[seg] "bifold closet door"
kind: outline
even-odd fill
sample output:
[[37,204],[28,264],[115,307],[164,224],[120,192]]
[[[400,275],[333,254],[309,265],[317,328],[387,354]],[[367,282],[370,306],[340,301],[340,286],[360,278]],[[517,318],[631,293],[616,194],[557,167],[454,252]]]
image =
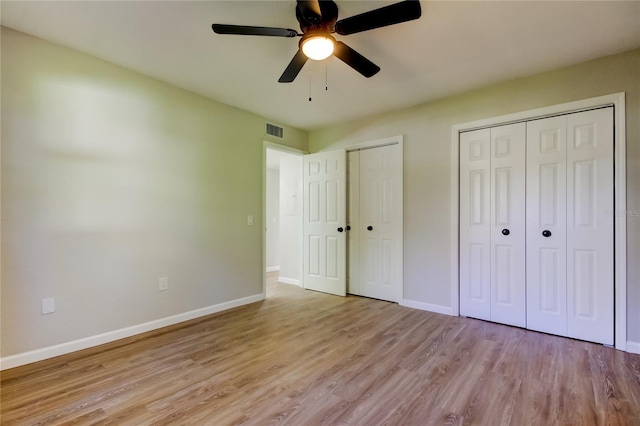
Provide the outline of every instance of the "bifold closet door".
[[490,194],[490,128],[460,134],[460,208],[460,269],[459,273],[460,285],[460,314],[466,316],[487,320],[491,319],[490,288]]
[[613,216],[605,213],[613,210],[613,108],[600,109],[528,122],[527,128],[527,326],[531,329],[606,344],[613,344],[614,302],[613,298],[614,230]]
[[491,129],[491,225],[491,321],[522,327],[526,327],[525,246],[525,143],[526,127],[523,122],[511,125],[496,127]]
[[360,151],[349,151],[347,154],[347,186],[348,196],[347,219],[348,232],[347,249],[348,256],[347,263],[347,293],[361,296],[360,281],[360,235],[361,231],[360,220]]
[[525,298],[525,123],[509,125],[463,133],[460,137],[460,311],[462,315],[523,327],[526,325]]
[[567,131],[568,135],[567,156],[567,186],[569,190],[567,201],[567,288],[568,299],[567,332],[570,337],[613,345],[614,341],[614,215],[606,213],[614,210],[613,130],[613,107],[568,115]]
[[566,116],[559,116],[527,123],[527,328],[538,331],[566,336],[567,323],[566,314],[567,279],[566,274],[566,198],[567,194],[566,151]]

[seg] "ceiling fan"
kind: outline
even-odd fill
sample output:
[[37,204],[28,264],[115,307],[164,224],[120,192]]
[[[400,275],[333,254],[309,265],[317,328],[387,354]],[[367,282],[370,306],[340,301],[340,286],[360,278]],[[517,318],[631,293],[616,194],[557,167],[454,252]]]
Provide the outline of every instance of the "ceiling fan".
[[213,31],[218,34],[267,36],[284,37],[302,37],[297,52],[279,79],[280,83],[293,82],[308,59],[322,60],[334,55],[361,74],[368,78],[380,71],[379,67],[341,41],[336,40],[331,34],[336,33],[343,36],[417,19],[421,16],[421,8],[419,0],[406,0],[337,21],[339,9],[333,0],[297,0],[296,11],[296,17],[300,25],[302,34],[293,29],[221,24],[212,24]]

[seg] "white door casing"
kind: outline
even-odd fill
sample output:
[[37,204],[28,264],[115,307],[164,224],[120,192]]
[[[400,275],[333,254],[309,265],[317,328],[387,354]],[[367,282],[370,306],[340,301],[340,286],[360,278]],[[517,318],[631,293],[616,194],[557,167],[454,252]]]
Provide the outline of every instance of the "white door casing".
[[303,159],[304,207],[303,212],[303,278],[304,288],[342,296],[346,295],[346,205],[346,153],[343,149],[306,155]]

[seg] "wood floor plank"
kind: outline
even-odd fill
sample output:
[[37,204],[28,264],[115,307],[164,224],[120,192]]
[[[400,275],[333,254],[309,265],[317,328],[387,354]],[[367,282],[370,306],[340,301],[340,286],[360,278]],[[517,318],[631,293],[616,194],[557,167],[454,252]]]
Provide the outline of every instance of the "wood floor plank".
[[386,302],[351,296],[344,298],[303,290],[296,286],[276,282],[276,274],[270,274],[266,300],[83,351],[1,372],[0,382],[1,425],[232,425],[288,424],[293,425],[573,425],[640,425],[640,357],[598,345],[471,319],[452,317],[410,309]]

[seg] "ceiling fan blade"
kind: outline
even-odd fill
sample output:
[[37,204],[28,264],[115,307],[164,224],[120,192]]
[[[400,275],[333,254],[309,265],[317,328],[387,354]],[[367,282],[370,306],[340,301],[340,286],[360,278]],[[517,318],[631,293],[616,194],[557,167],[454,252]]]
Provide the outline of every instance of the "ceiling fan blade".
[[421,8],[419,0],[406,0],[401,2],[350,17],[336,22],[335,31],[341,35],[347,35],[413,20],[418,19],[421,15]]
[[360,54],[356,51],[340,41],[335,41],[334,56],[335,56],[367,78],[371,77],[380,71],[380,67],[376,65]]
[[296,77],[307,61],[307,56],[299,49],[277,82],[284,83],[289,83],[294,81]]
[[265,27],[235,25],[219,24],[212,24],[212,28],[215,33],[219,34],[242,35],[270,36],[281,37],[295,37],[299,35],[297,31],[292,29]]

